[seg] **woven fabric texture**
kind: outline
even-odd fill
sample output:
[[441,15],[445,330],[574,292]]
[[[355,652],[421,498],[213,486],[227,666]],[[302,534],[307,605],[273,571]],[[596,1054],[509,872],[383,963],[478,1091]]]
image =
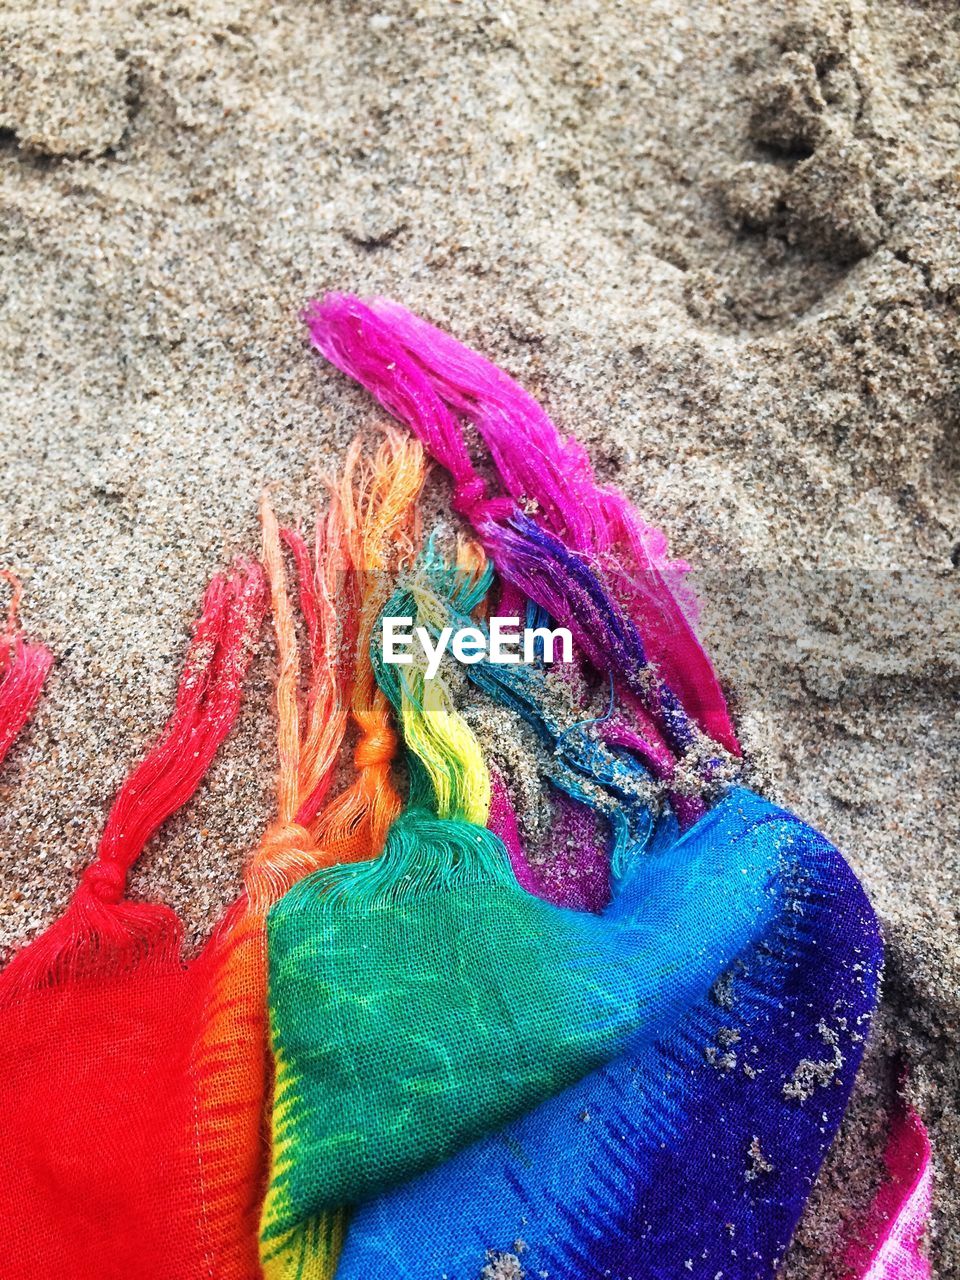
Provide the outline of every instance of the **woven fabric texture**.
[[[407,745],[418,762],[409,809],[393,824],[381,859],[358,867],[320,872],[299,884],[271,913],[269,924],[271,1020],[278,1078],[274,1123],[275,1162],[265,1218],[265,1238],[326,1207],[359,1201],[449,1155],[483,1132],[502,1125],[633,1045],[650,1042],[716,979],[770,913],[777,846],[732,843],[702,846],[697,855],[635,864],[620,880],[621,893],[603,917],[563,910],[520,889],[502,844],[480,825],[477,746],[444,698],[438,682],[397,681],[374,660],[385,689],[397,700]],[[398,597],[388,610],[402,616],[416,601]],[[426,781],[436,797],[428,808],[421,787]]]
[[[771,1275],[793,1232],[813,1178],[844,1111],[875,1004],[882,952],[877,924],[862,891],[838,852],[802,822],[742,788],[729,788],[698,823],[682,836],[669,810],[652,831],[647,810],[629,776],[639,766],[595,741],[596,725],[557,726],[542,671],[480,664],[469,673],[484,693],[520,712],[553,746],[557,781],[612,820],[614,883],[611,903],[591,920],[602,930],[612,921],[630,931],[647,918],[657,945],[644,960],[650,983],[664,983],[673,963],[715,965],[712,989],[686,990],[676,1017],[665,1000],[650,1040],[446,1163],[358,1210],[348,1234],[338,1276],[350,1280],[371,1274],[408,1279],[430,1273],[469,1280],[487,1249],[509,1251],[516,1239],[524,1240],[524,1265],[553,1274],[582,1276],[691,1274],[712,1280],[717,1271],[753,1279]],[[725,861],[732,875],[707,883],[702,868],[719,869]],[[754,909],[759,883],[766,885],[762,910]]]

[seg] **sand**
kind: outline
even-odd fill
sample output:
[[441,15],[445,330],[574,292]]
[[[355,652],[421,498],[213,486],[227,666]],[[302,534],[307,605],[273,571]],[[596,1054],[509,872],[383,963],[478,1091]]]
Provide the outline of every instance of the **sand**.
[[[729,690],[759,785],[821,827],[846,851],[883,918],[890,950],[883,1005],[855,1101],[784,1270],[791,1280],[826,1280],[837,1225],[860,1211],[876,1178],[893,1062],[902,1055],[937,1149],[935,1275],[960,1275],[958,840],[958,318],[960,242],[957,190],[960,18],[950,3],[594,3],[245,3],[226,0],[35,7],[7,0],[0,12],[0,228],[3,234],[0,559],[24,577],[27,627],[59,656],[41,707],[0,781],[0,944],[31,937],[59,911],[95,840],[112,793],[166,716],[190,620],[209,571],[257,541],[255,499],[267,480],[285,517],[308,520],[322,466],[335,464],[356,429],[379,422],[369,401],[310,353],[296,315],[308,296],[331,287],[392,294],[484,350],[526,384],[697,568],[705,637]],[[197,941],[235,889],[243,853],[270,815],[270,644],[264,644],[242,720],[194,802],[154,841],[134,886],[175,903]]]

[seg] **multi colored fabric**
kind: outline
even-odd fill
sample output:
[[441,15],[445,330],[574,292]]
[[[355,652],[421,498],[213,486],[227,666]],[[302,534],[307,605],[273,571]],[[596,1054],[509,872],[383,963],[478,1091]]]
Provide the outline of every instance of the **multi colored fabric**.
[[[303,881],[273,909],[269,922],[271,1020],[278,1078],[274,1126],[274,1171],[265,1214],[265,1238],[335,1204],[356,1203],[448,1156],[481,1133],[501,1126],[627,1049],[649,1044],[713,984],[775,909],[771,889],[783,850],[777,837],[704,841],[653,860],[636,858],[620,872],[617,896],[602,917],[562,910],[521,890],[502,844],[479,824],[486,815],[478,749],[434,682],[425,683],[407,670],[399,684],[373,653],[379,679],[397,702],[406,741],[415,763],[409,809],[392,826],[383,855],[376,862],[321,872]],[[395,597],[388,611],[407,617],[417,601]],[[584,749],[610,758],[614,780],[624,768],[603,749],[587,742]],[[645,804],[633,802],[645,834],[651,825]]]
[[[522,1238],[524,1265],[533,1273],[585,1276],[676,1274],[678,1264],[694,1276],[770,1276],[794,1229],[807,1192],[846,1105],[876,995],[881,949],[875,920],[857,883],[838,853],[808,827],[749,792],[734,787],[684,836],[668,812],[652,834],[633,763],[594,740],[592,724],[560,728],[552,721],[542,672],[480,664],[467,670],[484,691],[524,715],[548,738],[561,765],[558,782],[608,814],[614,829],[612,902],[594,923],[616,918],[630,927],[657,912],[661,953],[647,959],[656,975],[674,937],[689,964],[714,962],[714,987],[686,1001],[678,1018],[663,1010],[653,1042],[597,1072],[487,1140],[357,1212],[347,1237],[337,1277],[475,1276],[487,1249],[507,1252]],[[731,857],[730,897],[721,897],[700,878],[702,865],[717,867]],[[758,881],[768,888],[763,911],[743,911],[744,931],[736,930],[736,895],[752,898]],[[719,955],[711,926],[712,909],[719,910],[717,935],[732,927],[740,948]],[[637,883],[644,886],[643,903],[634,902]],[[430,1231],[412,1230],[426,1220]]]
[[[877,924],[855,879],[835,849],[799,821],[741,790],[727,791],[709,813],[675,787],[680,764],[697,758],[707,787],[718,763],[700,748],[692,722],[731,752],[737,749],[714,678],[686,623],[689,606],[677,571],[654,575],[654,591],[631,592],[630,560],[645,588],[647,559],[623,533],[625,523],[645,528],[617,498],[618,536],[602,520],[611,507],[537,405],[482,359],[391,303],[331,297],[307,312],[312,335],[326,356],[373,391],[389,410],[414,429],[454,476],[456,505],[472,522],[503,577],[557,620],[570,624],[590,664],[611,671],[624,715],[595,730],[597,739],[628,748],[673,788],[671,800],[686,836],[661,825],[651,847],[721,840],[723,817],[733,811],[760,845],[781,832],[771,896],[777,899],[713,994],[693,999],[673,1031],[667,1021],[655,1044],[592,1075],[491,1138],[359,1210],[348,1236],[338,1276],[474,1276],[487,1250],[505,1250],[522,1238],[525,1269],[581,1276],[622,1274],[770,1275],[782,1255],[850,1091],[875,999],[882,949]],[[476,427],[510,500],[489,498],[465,447],[464,424]],[[647,646],[657,649],[660,678],[648,679]],[[577,1129],[575,1106],[598,1123]],[[514,690],[500,687],[500,699],[518,709]],[[737,993],[729,1009],[716,991]],[[430,1233],[410,1228],[429,1219]]]

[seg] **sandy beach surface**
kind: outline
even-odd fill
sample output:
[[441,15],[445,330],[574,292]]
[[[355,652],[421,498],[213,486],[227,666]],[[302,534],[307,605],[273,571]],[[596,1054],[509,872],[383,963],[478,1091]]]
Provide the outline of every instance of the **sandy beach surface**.
[[[356,430],[381,421],[371,402],[310,352],[297,312],[325,288],[390,294],[479,347],[524,383],[695,567],[706,641],[729,691],[758,785],[818,826],[846,851],[884,921],[889,954],[882,1008],[849,1116],[818,1183],[783,1273],[792,1280],[828,1280],[838,1231],[863,1211],[880,1174],[885,1112],[900,1058],[936,1148],[935,1276],[960,1276],[960,985],[958,812],[960,761],[960,438],[958,434],[960,259],[960,14],[953,3],[850,0],[537,4],[535,0],[293,3],[193,0],[34,7],[8,0],[0,8],[0,299],[0,561],[23,576],[26,627],[58,656],[39,710],[0,779],[0,943],[9,949],[54,918],[93,847],[112,793],[167,716],[189,624],[209,573],[238,551],[257,548],[256,500],[266,482],[287,519],[309,521],[323,468],[336,465]],[[195,943],[236,890],[243,855],[271,815],[271,648],[265,640],[240,724],[195,799],[153,843],[134,879],[136,893],[160,895],[182,911]]]

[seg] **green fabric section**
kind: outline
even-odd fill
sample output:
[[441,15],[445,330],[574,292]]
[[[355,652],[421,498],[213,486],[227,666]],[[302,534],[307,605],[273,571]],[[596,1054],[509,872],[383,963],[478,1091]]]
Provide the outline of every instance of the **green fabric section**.
[[270,915],[269,938],[274,1038],[283,1051],[282,1122],[275,1134],[282,1195],[274,1197],[271,1228],[279,1231],[323,1208],[358,1202],[438,1161],[576,1080],[615,1053],[638,1020],[637,992],[630,959],[600,920],[552,907],[518,889],[499,841],[484,829],[408,811],[395,825],[382,860],[313,876],[296,887]]

